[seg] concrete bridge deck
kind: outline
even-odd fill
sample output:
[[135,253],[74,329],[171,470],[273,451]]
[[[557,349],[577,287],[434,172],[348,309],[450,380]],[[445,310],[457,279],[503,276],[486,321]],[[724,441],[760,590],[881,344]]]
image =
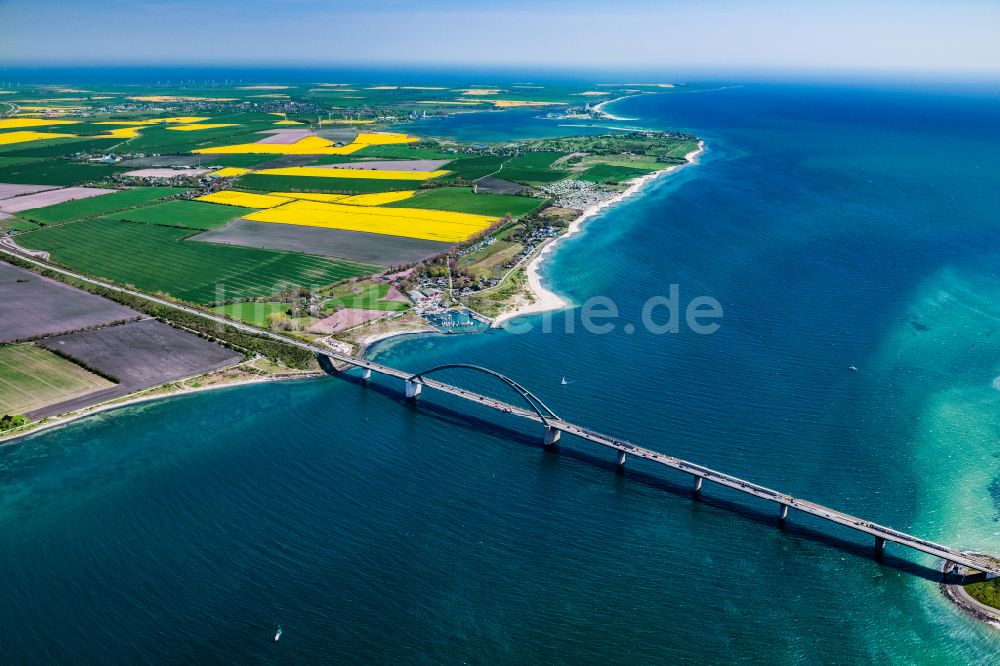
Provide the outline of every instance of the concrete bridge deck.
[[791,508],[873,537],[875,554],[880,557],[888,541],[980,571],[1000,576],[1000,561],[933,542],[835,510],[831,508],[786,494],[704,466],[639,446],[630,442],[577,425],[556,417],[548,417],[532,409],[527,409],[440,381],[348,355],[206,312],[89,277],[51,265],[20,252],[10,250],[10,244],[0,245],[0,253],[12,255],[43,268],[119,292],[125,293],[200,316],[212,321],[299,347],[362,370],[362,377],[367,380],[372,373],[403,380],[407,398],[416,398],[424,387],[446,393],[493,410],[541,424],[545,427],[545,445],[554,444],[565,433],[616,451],[619,465],[624,464],[628,454],[691,475],[695,494],[701,492],[705,480],[778,505],[778,518],[785,521]]

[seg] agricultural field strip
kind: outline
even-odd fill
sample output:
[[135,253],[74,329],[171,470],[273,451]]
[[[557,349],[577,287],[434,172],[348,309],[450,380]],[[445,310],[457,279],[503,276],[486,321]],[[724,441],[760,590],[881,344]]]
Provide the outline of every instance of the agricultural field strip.
[[319,286],[382,270],[375,265],[285,252],[223,246],[183,241],[192,234],[190,230],[96,218],[67,225],[47,228],[19,236],[19,242],[27,247],[49,251],[55,261],[86,272],[151,291],[162,291],[197,302],[214,301],[216,285],[224,286],[228,297],[265,295],[273,292],[277,285]]
[[245,219],[253,221],[323,227],[449,242],[458,242],[466,239],[496,222],[500,218],[463,213],[412,208],[392,208],[345,206],[338,203],[328,203],[308,201],[295,201],[285,205],[247,215]]
[[347,155],[371,146],[418,142],[419,138],[397,133],[361,133],[349,144],[335,147],[334,142],[317,136],[309,136],[290,144],[258,143],[237,144],[198,149],[191,151],[198,154],[237,153],[321,155]]
[[[50,206],[25,211],[22,216],[30,220],[43,222],[50,226],[57,226],[77,221],[110,215],[120,212],[157,204],[164,198],[185,192],[187,188],[139,188],[128,190],[121,190],[101,196],[75,199]],[[112,208],[106,205],[112,203]]]
[[447,170],[425,171],[370,169],[340,169],[321,167],[293,167],[259,170],[254,173],[262,175],[314,177],[321,178],[376,179],[421,181],[436,178],[449,173]]
[[[0,351],[4,351],[8,354],[0,354],[0,382],[8,386],[15,391],[24,391],[37,398],[39,395],[31,393],[30,388],[25,386],[24,383],[15,384],[4,378],[17,374],[24,374],[25,361],[29,359],[19,358],[12,359],[4,357],[9,355],[13,350],[6,350],[0,349]],[[46,381],[43,377],[41,373],[34,372],[29,375],[30,380],[39,383],[52,390],[57,392],[63,390],[59,387]],[[30,345],[14,345],[17,347],[28,346]],[[15,363],[9,363],[13,359]]]
[[[115,385],[113,383],[43,348],[32,345],[12,345],[0,348],[0,382],[8,387],[11,394],[30,398],[17,403],[0,399],[0,406],[3,412],[25,413],[69,398],[81,396]],[[0,387],[0,395],[6,392]],[[60,378],[62,383],[56,383]]]

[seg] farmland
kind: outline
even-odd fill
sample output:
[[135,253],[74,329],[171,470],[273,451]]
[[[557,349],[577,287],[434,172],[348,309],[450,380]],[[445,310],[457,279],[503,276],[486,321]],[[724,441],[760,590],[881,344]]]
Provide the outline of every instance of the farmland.
[[543,184],[557,181],[568,176],[568,172],[549,168],[551,164],[557,159],[565,155],[560,152],[529,152],[511,159],[505,163],[500,171],[495,175],[506,180],[531,185]]
[[0,329],[0,343],[26,340],[48,335],[134,319],[139,316],[137,312],[101,298],[81,292],[59,282],[45,278],[0,260],[0,321],[3,325]]
[[160,292],[197,303],[210,303],[228,299],[264,296],[283,289],[326,285],[355,276],[377,272],[378,268],[372,265],[285,252],[211,244],[183,240],[192,233],[183,229],[97,218],[27,233],[18,237],[19,243],[28,248],[48,251],[57,263],[150,292]]
[[262,175],[283,176],[295,176],[319,178],[405,180],[420,181],[438,177],[449,172],[443,170],[426,172],[420,171],[405,171],[362,169],[349,169],[321,167],[286,167],[288,168],[264,169],[257,172]]
[[211,308],[214,313],[223,315],[235,320],[243,321],[247,323],[261,327],[267,327],[269,323],[269,316],[283,313],[290,308],[287,303],[279,303],[248,301],[241,301]]
[[261,192],[282,191],[324,192],[334,193],[355,194],[407,190],[413,190],[414,180],[358,178],[347,179],[301,176],[263,175],[253,173],[240,177],[237,181],[240,187]]
[[500,170],[507,158],[501,156],[487,155],[476,157],[468,157],[456,160],[450,163],[448,167],[451,172],[447,179],[452,180],[459,178],[468,181],[472,181],[494,173]]
[[231,220],[253,212],[253,208],[243,208],[235,206],[221,206],[189,200],[172,200],[150,206],[132,209],[106,216],[111,219],[148,224],[177,227],[195,230],[209,230],[222,226]]
[[268,249],[285,250],[346,259],[365,263],[389,266],[414,262],[449,251],[454,244],[443,242],[346,230],[251,221],[240,219],[224,227],[193,237],[196,241]]
[[330,290],[324,303],[325,310],[331,312],[335,309],[348,308],[391,311],[399,311],[409,309],[409,301],[385,300],[390,288],[387,284],[371,282],[342,284]]
[[602,164],[598,164],[587,169],[576,176],[580,180],[595,182],[616,183],[650,173],[650,169],[637,168],[633,167]]
[[69,360],[64,359],[52,352],[32,344],[0,345],[0,416],[29,414],[53,404],[112,387],[112,382],[83,368]]
[[[125,394],[178,379],[211,371],[241,361],[242,355],[212,342],[152,319],[146,319],[117,326],[47,338],[39,343],[48,349],[55,349],[88,367],[97,368],[108,375],[116,378],[118,385],[107,397]],[[121,349],[128,349],[128,354],[121,354]]]
[[255,208],[255,209],[276,207],[288,203],[290,199],[278,196],[244,192],[233,190],[224,190],[210,193],[197,198],[197,201],[236,207]]
[[47,185],[66,186],[89,182],[98,182],[113,175],[121,170],[110,166],[80,163],[58,160],[47,161],[16,165],[0,169],[0,182],[7,183],[25,183]]
[[260,211],[246,216],[247,220],[263,222],[309,226],[400,236],[445,242],[460,242],[485,229],[495,222],[497,218],[462,213],[406,208],[346,206],[341,204],[306,201],[295,201],[284,206]]
[[396,207],[419,208],[448,211],[457,211],[497,217],[502,217],[509,213],[515,217],[521,217],[531,212],[544,202],[539,198],[494,194],[473,194],[470,188],[447,187],[423,191],[413,197],[397,203],[387,203],[385,207]]
[[30,221],[43,224],[54,224],[89,217],[93,217],[150,203],[168,196],[179,194],[185,191],[181,188],[159,187],[125,190],[101,196],[75,200],[19,213],[21,217]]

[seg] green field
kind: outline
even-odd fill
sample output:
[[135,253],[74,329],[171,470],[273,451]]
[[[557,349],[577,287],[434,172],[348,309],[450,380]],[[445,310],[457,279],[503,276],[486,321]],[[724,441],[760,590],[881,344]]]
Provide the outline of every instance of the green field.
[[9,219],[0,219],[0,230],[7,230],[20,232],[37,229],[40,225],[14,217]]
[[0,168],[0,182],[8,183],[50,185],[67,186],[99,181],[123,169],[100,165],[71,162],[67,160],[48,160],[44,161]]
[[4,168],[29,164],[39,161],[40,158],[22,157],[16,157],[0,156],[0,168]]
[[[266,136],[254,133],[274,127],[270,124],[240,125],[230,127],[191,131],[178,131],[159,126],[154,126],[141,129],[139,136],[128,140],[122,147],[129,152],[137,152],[169,154],[188,153],[196,149],[226,145],[255,142]],[[234,121],[224,118],[212,118],[203,122],[207,124],[214,123],[229,123]],[[206,159],[213,156],[206,155]]]
[[45,224],[54,224],[84,218],[97,216],[146,204],[166,197],[184,192],[185,188],[157,187],[131,189],[88,198],[75,200],[22,212],[18,214],[21,218],[33,222]]
[[183,240],[193,232],[185,229],[95,218],[18,235],[18,242],[26,247],[50,252],[52,260],[59,264],[150,292],[163,292],[184,300],[206,304],[228,299],[261,297],[284,289],[321,287],[352,277],[378,272],[382,269],[370,265],[303,254],[205,243]]
[[1,145],[0,150],[5,157],[27,157],[48,158],[59,157],[65,155],[72,155],[79,152],[100,152],[123,141],[120,139],[113,139],[62,138],[35,142]]
[[336,178],[301,176],[286,176],[250,174],[238,178],[237,184],[240,188],[264,192],[277,191],[338,193],[353,194],[408,190],[419,188],[421,181],[360,178]]
[[537,198],[498,194],[474,194],[470,188],[454,187],[445,187],[422,191],[409,199],[385,205],[389,207],[430,209],[461,212],[500,217],[510,213],[515,217],[523,217],[543,204],[543,200]]
[[109,381],[43,348],[30,344],[0,345],[0,415],[18,415],[115,385]]
[[457,157],[454,153],[447,152],[435,147],[425,147],[418,144],[390,144],[377,146],[368,146],[351,154],[353,158],[368,157],[373,157],[397,159],[453,159]]
[[240,302],[214,307],[212,311],[246,323],[262,327],[267,327],[269,323],[268,318],[271,314],[285,313],[291,307],[286,303],[266,303],[249,301],[251,302]]
[[988,580],[964,585],[966,591],[974,598],[984,604],[1000,610],[1000,577]]
[[110,219],[199,230],[208,230],[222,226],[231,220],[252,213],[255,209],[178,199],[144,207],[127,210],[105,216]]
[[603,164],[598,164],[587,169],[576,176],[577,179],[597,183],[617,183],[650,173],[651,169],[638,168]]
[[324,303],[324,310],[331,315],[335,309],[350,308],[389,311],[400,311],[408,309],[411,304],[407,302],[383,300],[390,288],[387,284],[372,282],[362,282],[339,285],[329,292],[329,297]]
[[514,158],[504,164],[500,172],[496,176],[506,180],[531,185],[543,184],[557,181],[568,176],[568,172],[548,168],[555,160],[565,155],[565,153],[557,152],[529,152]]
[[218,165],[226,167],[232,167],[247,168],[256,166],[273,160],[280,156],[270,155],[242,154],[209,154],[201,156],[203,165]]
[[459,177],[467,181],[472,181],[496,173],[508,158],[503,156],[485,155],[487,156],[466,157],[457,159],[446,166],[452,173],[442,178],[448,180],[453,180]]

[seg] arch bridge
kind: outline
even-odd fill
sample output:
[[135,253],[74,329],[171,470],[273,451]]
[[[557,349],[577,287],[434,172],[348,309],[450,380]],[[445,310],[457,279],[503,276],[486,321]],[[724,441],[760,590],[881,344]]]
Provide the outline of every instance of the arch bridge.
[[413,375],[406,380],[407,397],[412,398],[420,393],[420,388],[424,383],[424,377],[442,371],[456,369],[475,371],[496,379],[513,390],[531,410],[538,416],[542,423],[546,424],[551,420],[556,421],[561,420],[544,402],[530,391],[514,380],[500,373],[485,367],[470,364],[454,363],[437,366]]

